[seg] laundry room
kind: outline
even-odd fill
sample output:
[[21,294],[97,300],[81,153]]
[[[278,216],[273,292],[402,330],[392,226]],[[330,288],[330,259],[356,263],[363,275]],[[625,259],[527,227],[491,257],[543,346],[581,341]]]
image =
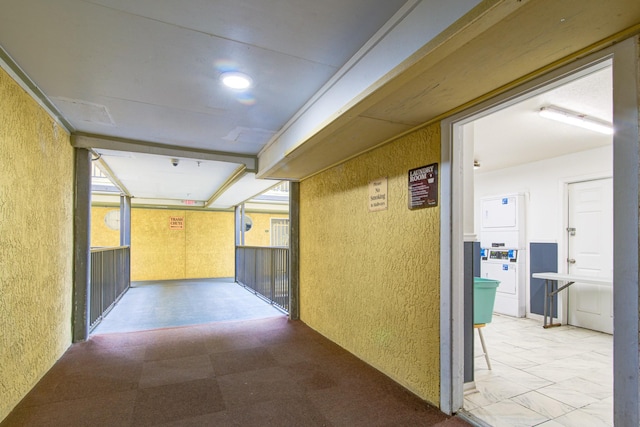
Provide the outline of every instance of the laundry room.
[[[547,119],[539,112],[552,108],[581,117],[583,121],[593,117],[599,122],[611,122],[611,69],[606,67],[564,85],[469,123],[464,133],[473,147],[474,230],[482,277],[500,281],[496,294],[494,312],[517,317],[529,317],[542,320],[544,312],[544,280],[530,277],[533,273],[550,272],[606,277],[612,276],[612,145],[612,134],[605,129],[603,133]],[[612,313],[609,307],[602,306],[600,286],[575,286],[580,291],[573,299],[580,299],[581,306],[568,305],[570,288],[558,294],[554,307],[558,320],[565,325],[576,317],[572,310],[602,311],[603,320],[577,322],[576,326],[612,333]]]
[[[472,305],[473,324],[465,332],[465,386],[464,407],[474,416],[492,425],[509,425],[515,418],[533,426],[552,419],[565,426],[563,419],[578,409],[601,421],[610,419],[613,396],[612,350],[613,316],[613,181],[612,78],[610,64],[604,62],[577,73],[569,78],[482,113],[461,125],[460,136],[463,148],[463,204],[465,278],[473,274],[471,295],[465,290],[465,310]],[[553,112],[562,121],[550,120],[548,112]],[[574,278],[590,278],[587,283]]]

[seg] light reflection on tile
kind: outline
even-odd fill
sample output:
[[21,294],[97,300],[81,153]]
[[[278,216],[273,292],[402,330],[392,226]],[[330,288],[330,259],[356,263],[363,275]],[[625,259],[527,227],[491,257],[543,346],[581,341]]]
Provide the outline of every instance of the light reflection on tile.
[[465,394],[465,410],[492,426],[540,426],[547,427],[570,426],[613,426],[613,404],[612,335],[570,326],[545,329],[541,327],[541,322],[534,319],[518,319],[507,316],[494,314],[492,323],[488,324],[483,331],[493,369],[488,369],[476,334],[474,345],[475,383],[477,392]]

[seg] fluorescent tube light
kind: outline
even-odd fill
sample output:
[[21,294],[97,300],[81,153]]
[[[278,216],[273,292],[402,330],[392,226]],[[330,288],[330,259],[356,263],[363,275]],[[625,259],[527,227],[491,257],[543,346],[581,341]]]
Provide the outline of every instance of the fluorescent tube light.
[[612,125],[610,123],[597,119],[589,117],[583,114],[572,112],[573,111],[564,110],[554,106],[542,107],[539,112],[540,116],[557,121],[608,135],[612,135],[614,132]]

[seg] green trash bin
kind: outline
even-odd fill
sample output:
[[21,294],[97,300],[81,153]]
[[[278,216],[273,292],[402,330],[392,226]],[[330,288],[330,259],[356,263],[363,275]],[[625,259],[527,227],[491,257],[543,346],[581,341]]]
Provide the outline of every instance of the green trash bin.
[[497,280],[485,278],[474,277],[474,324],[485,324],[491,322],[497,287],[498,287],[500,282]]

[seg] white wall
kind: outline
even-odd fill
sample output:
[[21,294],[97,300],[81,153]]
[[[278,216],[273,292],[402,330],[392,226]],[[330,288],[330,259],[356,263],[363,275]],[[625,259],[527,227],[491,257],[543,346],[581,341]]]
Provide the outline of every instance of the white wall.
[[475,172],[475,229],[478,234],[480,229],[479,216],[480,198],[512,193],[527,193],[527,242],[559,242],[559,254],[561,258],[565,229],[566,207],[565,183],[612,176],[612,147],[605,147],[572,154],[551,159],[485,173],[480,169]]

